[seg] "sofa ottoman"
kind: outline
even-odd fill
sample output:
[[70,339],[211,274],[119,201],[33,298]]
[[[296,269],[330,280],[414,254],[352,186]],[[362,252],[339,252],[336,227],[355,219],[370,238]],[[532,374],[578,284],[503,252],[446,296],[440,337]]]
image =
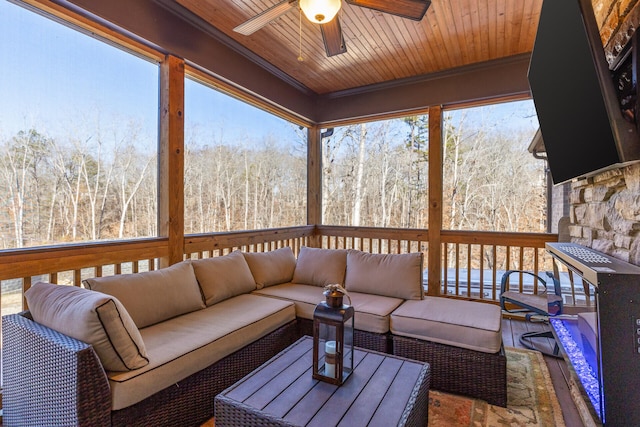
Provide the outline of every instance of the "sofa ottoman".
[[390,327],[393,339],[393,353],[397,355],[430,363],[432,372],[431,380],[433,389],[479,398],[500,406],[506,406],[506,359],[502,343],[501,327],[502,321],[500,308],[495,305],[437,297],[425,297],[424,300],[407,300],[391,314]]

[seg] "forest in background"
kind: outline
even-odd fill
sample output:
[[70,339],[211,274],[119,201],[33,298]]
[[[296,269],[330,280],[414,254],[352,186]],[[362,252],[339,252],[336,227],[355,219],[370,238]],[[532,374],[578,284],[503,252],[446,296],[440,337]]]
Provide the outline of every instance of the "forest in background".
[[[98,129],[80,137],[52,138],[34,128],[0,140],[0,190],[4,196],[0,205],[0,249],[15,248],[63,243],[157,236],[157,155],[141,148],[148,145],[133,123],[117,131]],[[264,135],[261,140],[204,141],[193,131],[185,142],[185,233],[192,233],[269,228],[306,224],[306,130],[297,129],[298,141],[280,141],[275,135]],[[323,223],[333,225],[426,228],[428,223],[428,122],[426,115],[337,127],[331,136],[323,138]],[[444,144],[444,227],[450,229],[543,232],[545,219],[544,164],[525,150],[532,136],[525,130],[516,132],[484,125],[466,119],[445,118],[443,126]]]

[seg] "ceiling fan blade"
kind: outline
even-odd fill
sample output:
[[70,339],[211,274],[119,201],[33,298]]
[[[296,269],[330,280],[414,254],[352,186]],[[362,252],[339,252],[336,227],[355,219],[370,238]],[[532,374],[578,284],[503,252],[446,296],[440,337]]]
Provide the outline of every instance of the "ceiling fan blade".
[[424,16],[431,3],[431,0],[395,0],[391,1],[385,0],[345,0],[350,4],[367,8],[383,12],[418,21],[420,21]]
[[298,0],[285,0],[251,18],[242,24],[234,28],[234,31],[247,36],[252,34],[273,20],[279,17],[293,8],[297,6]]
[[329,57],[347,52],[346,46],[341,29],[339,18],[336,16],[335,18],[327,23],[320,25],[326,52]]

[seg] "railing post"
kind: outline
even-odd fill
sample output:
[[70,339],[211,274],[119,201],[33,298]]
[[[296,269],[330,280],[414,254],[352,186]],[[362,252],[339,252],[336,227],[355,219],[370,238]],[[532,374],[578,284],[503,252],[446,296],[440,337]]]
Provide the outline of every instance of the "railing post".
[[[307,137],[307,220],[307,225],[318,225],[322,224],[322,148],[320,128],[317,124],[308,128]],[[315,247],[319,247],[321,238],[315,231],[313,235],[309,237],[309,245]]]
[[183,60],[174,56],[167,55],[160,66],[160,126],[158,174],[158,226],[159,236],[168,238],[168,255],[160,259],[160,267],[165,267],[181,261],[184,255],[184,107],[184,87],[185,65]]
[[442,128],[441,124],[442,116],[442,106],[429,107],[429,142],[428,140],[429,148],[428,164],[429,172],[429,187],[428,192],[429,202],[428,235],[428,263],[427,267],[428,275],[428,295],[433,296],[440,296],[442,259],[441,254],[442,206],[443,177],[442,176],[443,167],[442,162]]

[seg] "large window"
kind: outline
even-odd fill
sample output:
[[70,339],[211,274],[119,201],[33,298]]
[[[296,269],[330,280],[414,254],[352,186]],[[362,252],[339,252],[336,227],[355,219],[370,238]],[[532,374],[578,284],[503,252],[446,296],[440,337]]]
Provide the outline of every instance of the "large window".
[[525,232],[545,232],[546,207],[544,162],[535,158],[527,150],[539,125],[532,101],[528,100],[447,111],[443,115],[443,138],[444,142],[443,159],[444,180],[443,185],[443,228],[461,230]]
[[325,133],[322,142],[323,155],[322,188],[323,223],[334,225],[418,228],[426,228],[428,224],[428,115],[420,115],[402,118],[339,127]]
[[306,224],[306,141],[307,131],[289,122],[218,91],[193,79],[185,79],[185,233],[194,233],[271,228]]
[[0,49],[3,53],[2,77],[0,81],[0,202],[0,249],[64,243],[153,236],[157,235],[157,195],[158,88],[159,68],[155,63],[4,0],[0,0]]
[[[461,230],[539,232],[545,231],[545,163],[527,151],[538,125],[533,102],[528,100],[444,111],[443,119],[443,228]],[[339,127],[325,134],[323,140],[323,223],[334,225],[421,228],[428,228],[428,116],[422,115]]]

